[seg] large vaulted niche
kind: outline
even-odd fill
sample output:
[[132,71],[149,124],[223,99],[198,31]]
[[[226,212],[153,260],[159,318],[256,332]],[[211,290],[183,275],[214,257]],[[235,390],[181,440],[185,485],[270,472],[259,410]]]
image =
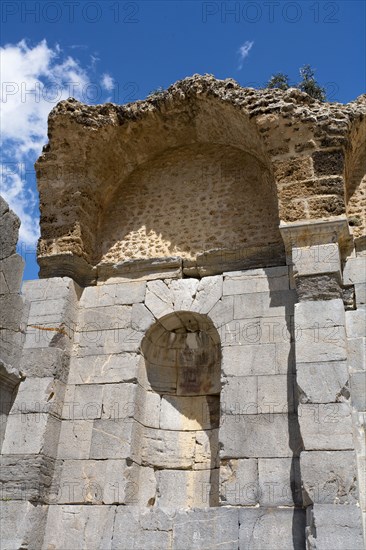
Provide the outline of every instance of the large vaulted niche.
[[[99,222],[98,237],[94,262],[109,276],[108,266],[115,268],[131,261],[176,258],[182,259],[186,274],[195,276],[222,272],[230,267],[243,268],[253,265],[277,265],[283,263],[283,245],[278,228],[279,220],[277,194],[272,170],[259,133],[244,111],[208,98],[180,104],[177,109],[155,117],[154,121],[138,121],[122,148],[117,132],[112,148],[114,155],[108,165],[114,165],[114,177],[109,179],[102,199],[104,204]],[[212,270],[194,272],[195,267],[203,264],[212,265]],[[130,150],[130,161],[127,166],[121,160]]]
[[[141,349],[145,360],[146,376],[151,390],[161,396],[159,428],[143,442],[145,460],[157,471],[158,483],[158,505],[168,507],[200,507],[217,506],[219,502],[218,447],[218,436],[220,412],[220,388],[221,351],[219,335],[208,316],[186,311],[181,311],[161,318],[149,329],[143,340]],[[162,457],[149,450],[149,445],[156,446],[156,440],[165,442],[165,449]]]

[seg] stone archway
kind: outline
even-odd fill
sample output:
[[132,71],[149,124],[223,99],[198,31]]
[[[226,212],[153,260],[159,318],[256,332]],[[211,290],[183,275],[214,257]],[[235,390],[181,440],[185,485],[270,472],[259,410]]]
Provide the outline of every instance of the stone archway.
[[148,441],[143,443],[145,457],[150,456],[150,466],[157,470],[158,488],[157,492],[158,498],[157,504],[166,507],[200,507],[217,506],[219,502],[218,438],[220,409],[220,384],[221,352],[219,335],[208,316],[187,311],[182,311],[167,315],[158,320],[148,331],[143,340],[141,348],[145,361],[146,375],[152,390],[160,395],[161,399],[159,430],[154,433],[154,437],[169,443],[163,452],[167,453],[165,464],[161,457],[156,460],[154,453],[149,454]]

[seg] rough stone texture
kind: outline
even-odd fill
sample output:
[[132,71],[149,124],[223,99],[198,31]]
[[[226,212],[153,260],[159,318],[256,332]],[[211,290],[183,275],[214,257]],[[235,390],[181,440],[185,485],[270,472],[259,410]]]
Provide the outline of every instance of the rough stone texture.
[[363,550],[364,544],[362,533],[361,516],[359,508],[355,506],[345,506],[335,505],[315,504],[309,511],[309,518],[307,522],[312,528],[308,530],[307,537],[307,546],[313,550],[327,550],[331,548],[335,550],[343,550],[347,549],[358,550]]
[[1,381],[2,495],[5,513],[2,529],[5,548],[53,549],[236,549],[254,550],[339,548],[351,550],[361,548],[361,511],[366,525],[365,466],[365,261],[365,97],[346,105],[320,103],[298,90],[245,90],[233,81],[195,75],[171,86],[167,91],[130,105],[85,106],[72,99],[60,103],[49,116],[49,142],[36,165],[41,202],[41,237],[37,252],[43,280],[23,284],[28,309],[18,291],[24,262],[15,254],[18,219],[0,202],[1,226],[5,226],[0,261]]
[[[279,265],[271,252],[276,249],[281,254],[278,219],[288,222],[349,214],[357,239],[364,233],[364,210],[360,206],[364,181],[364,124],[365,102],[363,97],[347,105],[320,103],[298,90],[257,90],[241,88],[234,80],[220,81],[211,76],[196,75],[175,84],[163,93],[127,106],[112,105],[88,106],[71,99],[62,102],[53,109],[49,117],[50,142],[37,163],[38,183],[41,195],[41,238],[39,249],[41,272],[47,275],[73,272],[84,281],[128,271],[135,260],[137,269],[159,269],[163,274],[164,256],[166,265],[178,269],[181,260],[187,273],[211,274],[224,271],[231,265],[236,269],[247,268],[254,262],[259,266]],[[113,150],[107,152],[104,147],[105,139],[114,142]],[[64,163],[64,140],[68,143],[67,164]],[[251,207],[250,216],[244,206],[249,203]],[[266,201],[258,201],[265,192]],[[213,222],[217,230],[210,231]]]

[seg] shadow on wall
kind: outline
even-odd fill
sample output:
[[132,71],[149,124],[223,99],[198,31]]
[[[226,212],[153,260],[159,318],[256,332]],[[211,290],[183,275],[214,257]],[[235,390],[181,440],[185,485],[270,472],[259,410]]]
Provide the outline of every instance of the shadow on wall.
[[[160,423],[159,432],[175,432],[174,443],[165,451],[170,454],[167,464],[179,463],[186,450],[182,450],[182,446],[189,445],[195,446],[191,464],[185,464],[183,468],[162,468],[161,462],[150,465],[163,471],[162,481],[159,485],[158,504],[175,508],[180,507],[196,507],[219,506],[219,478],[218,435],[220,411],[220,390],[221,352],[219,336],[208,316],[186,311],[182,311],[165,316],[157,321],[148,331],[142,343],[142,351],[145,361],[147,378],[153,391],[161,395]],[[156,436],[164,439],[164,434],[160,433]]]
[[264,247],[268,245],[282,243],[278,228],[279,224],[278,206],[274,182],[266,165],[255,157],[236,148],[226,146],[196,144],[166,151],[158,157],[140,166],[133,174],[120,184],[104,214],[101,224],[101,235],[99,245],[100,254],[98,260],[103,263],[111,263],[130,259],[178,256],[192,260],[205,251],[225,249],[235,250],[256,245]]
[[[292,530],[293,548],[296,550],[305,550],[306,544],[305,536],[306,520],[306,509],[305,511],[302,495],[302,484],[300,462],[300,455],[304,448],[298,417],[298,396],[296,378],[295,339],[294,314],[294,309],[292,300],[287,301],[284,292],[276,292],[276,287],[270,288],[270,307],[276,307],[285,305],[285,317],[287,328],[291,343],[289,354],[287,360],[287,378],[288,430],[289,446],[292,452],[290,469],[289,474],[291,493],[293,503]],[[273,278],[268,277],[270,286]]]

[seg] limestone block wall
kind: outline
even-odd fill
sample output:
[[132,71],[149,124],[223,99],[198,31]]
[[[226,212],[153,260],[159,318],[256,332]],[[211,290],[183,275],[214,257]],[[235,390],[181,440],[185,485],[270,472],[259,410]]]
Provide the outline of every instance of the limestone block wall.
[[348,105],[333,103],[323,104],[296,89],[283,90],[258,90],[241,88],[234,80],[220,81],[211,76],[195,76],[176,83],[163,93],[155,97],[124,106],[112,105],[88,106],[71,99],[58,104],[49,117],[50,141],[37,163],[38,182],[41,198],[41,238],[39,244],[39,258],[42,276],[70,276],[83,285],[103,280],[118,273],[128,277],[131,272],[131,261],[138,262],[140,272],[172,270],[191,276],[208,276],[231,270],[284,265],[283,248],[278,231],[278,221],[289,222],[323,219],[347,215],[354,230],[355,244],[359,250],[364,248],[365,125],[365,100],[363,96]]
[[[364,495],[357,490],[364,458],[362,446],[361,362],[362,330],[358,320],[362,307],[345,311],[344,299],[310,300],[290,274],[288,265],[273,268],[230,272],[201,279],[129,280],[117,278],[82,290],[70,279],[55,278],[29,282],[24,291],[31,304],[21,370],[26,374],[10,412],[3,446],[2,501],[4,549],[25,543],[30,548],[207,548],[213,543],[229,548],[266,548],[270,539],[272,548],[363,548],[359,501],[364,508]],[[345,279],[362,297],[361,274],[363,257],[354,257],[346,264]]]

